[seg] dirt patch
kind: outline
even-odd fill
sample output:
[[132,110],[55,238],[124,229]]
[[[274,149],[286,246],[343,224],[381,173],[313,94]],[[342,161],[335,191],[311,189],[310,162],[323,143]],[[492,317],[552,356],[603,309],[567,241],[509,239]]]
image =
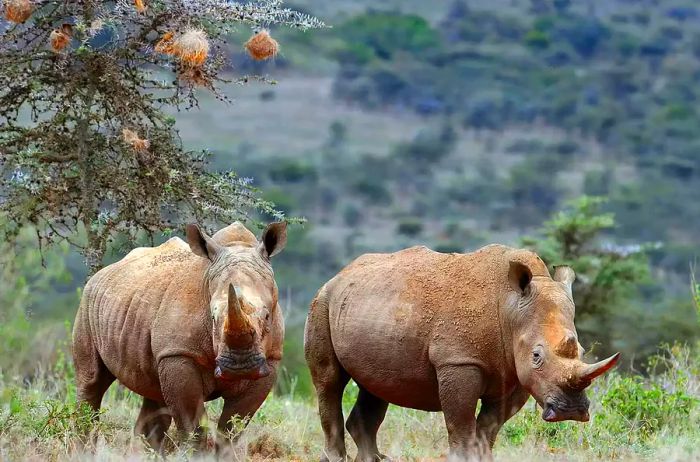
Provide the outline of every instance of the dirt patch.
[[248,445],[248,455],[250,459],[254,461],[267,460],[289,460],[289,455],[290,451],[288,446],[283,442],[268,433],[264,433],[252,441]]

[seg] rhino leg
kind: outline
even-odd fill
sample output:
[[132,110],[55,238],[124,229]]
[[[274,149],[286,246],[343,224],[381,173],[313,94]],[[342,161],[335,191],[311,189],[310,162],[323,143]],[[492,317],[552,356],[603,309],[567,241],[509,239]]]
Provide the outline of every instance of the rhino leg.
[[343,392],[350,378],[337,359],[331,340],[328,316],[328,305],[324,295],[320,293],[313,302],[307,320],[305,334],[305,357],[310,369],[312,378],[317,394],[320,420],[325,437],[325,447],[320,461],[327,462],[345,461],[346,456],[346,449],[344,439],[344,433],[342,405],[342,398]]
[[360,387],[358,398],[346,423],[346,427],[358,447],[358,451],[355,462],[374,462],[380,460],[386,459],[386,456],[380,454],[377,445],[377,433],[387,411],[388,404],[389,403],[371,394],[365,389]]
[[224,406],[218,422],[218,430],[223,433],[231,433],[234,429],[232,417],[241,418],[246,423],[252,417],[262,404],[270,392],[276,381],[276,372],[279,361],[267,361],[272,372],[267,376],[255,381],[238,394],[231,396],[224,395]]
[[186,438],[193,435],[197,444],[203,448],[206,444],[206,440],[203,436],[201,431],[200,420],[204,413],[204,393],[201,373],[195,362],[191,358],[174,356],[162,359],[158,365],[161,388],[164,400],[176,424],[180,438]]
[[497,401],[488,401],[482,400],[482,404],[477,421],[477,428],[478,434],[482,440],[487,441],[490,447],[493,448],[497,435],[504,423],[519,411],[526,403],[530,395],[524,388],[519,387],[504,399]]
[[89,336],[74,336],[73,353],[75,368],[77,395],[78,402],[85,402],[95,411],[99,411],[104,394],[116,378],[107,368]]
[[135,433],[143,436],[151,447],[156,450],[162,451],[162,444],[166,433],[171,424],[172,418],[165,403],[159,402],[144,398],[142,406],[135,427]]
[[489,446],[478,441],[476,430],[476,407],[484,386],[483,375],[479,367],[467,365],[446,365],[436,369],[439,387],[439,397],[445,420],[448,434],[449,451],[448,462],[458,462],[491,460],[491,451]]

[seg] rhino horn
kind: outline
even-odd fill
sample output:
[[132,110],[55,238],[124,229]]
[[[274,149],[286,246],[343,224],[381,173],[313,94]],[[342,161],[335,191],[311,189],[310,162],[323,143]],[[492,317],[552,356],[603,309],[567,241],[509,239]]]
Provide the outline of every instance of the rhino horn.
[[594,379],[611,369],[618,361],[620,357],[620,353],[618,352],[608,358],[593,364],[585,364],[580,371],[577,378],[582,382],[589,383]]
[[578,356],[578,342],[576,337],[574,333],[567,330],[564,336],[560,342],[555,348],[555,351],[558,355],[573,358]]
[[228,293],[228,320],[226,328],[228,338],[234,343],[239,344],[236,346],[245,346],[245,344],[252,344],[254,329],[247,314],[243,311],[239,297],[233,284],[230,283]]

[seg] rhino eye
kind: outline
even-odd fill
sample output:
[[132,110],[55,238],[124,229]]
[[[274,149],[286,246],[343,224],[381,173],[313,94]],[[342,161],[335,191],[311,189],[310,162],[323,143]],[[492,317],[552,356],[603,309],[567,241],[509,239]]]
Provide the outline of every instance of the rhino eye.
[[532,355],[532,359],[533,367],[535,368],[539,368],[542,366],[543,360],[543,354],[540,348],[536,348],[533,352]]

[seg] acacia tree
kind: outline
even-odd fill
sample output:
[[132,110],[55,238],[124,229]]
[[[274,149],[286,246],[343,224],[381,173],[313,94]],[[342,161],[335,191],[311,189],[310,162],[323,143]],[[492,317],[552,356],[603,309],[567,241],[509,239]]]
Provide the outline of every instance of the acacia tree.
[[324,26],[319,20],[281,6],[280,0],[264,0],[247,4],[216,0],[136,0],[132,1],[62,0],[4,0],[0,40],[0,217],[15,230],[26,223],[35,226],[40,246],[66,240],[80,249],[92,273],[100,267],[109,241],[121,233],[133,239],[140,233],[170,232],[187,220],[229,222],[247,217],[252,209],[282,217],[270,204],[260,199],[248,180],[237,177],[233,172],[212,173],[207,170],[207,153],[185,150],[168,109],[190,109],[197,106],[197,89],[213,92],[219,100],[227,100],[218,89],[222,83],[249,81],[246,75],[227,80],[221,72],[226,70],[225,39],[236,26],[248,26],[257,32],[246,45],[252,57],[263,60],[277,53],[277,45],[264,28],[274,24],[304,29]]
[[544,224],[540,238],[523,238],[521,244],[536,251],[548,265],[569,265],[576,271],[576,280],[573,288],[576,304],[576,316],[578,329],[587,343],[599,341],[604,350],[602,355],[612,351],[613,327],[611,320],[615,313],[623,312],[631,302],[640,286],[649,280],[648,245],[620,246],[601,242],[601,235],[615,226],[614,215],[600,210],[605,201],[602,197],[583,196],[567,204],[567,208],[559,212]]

